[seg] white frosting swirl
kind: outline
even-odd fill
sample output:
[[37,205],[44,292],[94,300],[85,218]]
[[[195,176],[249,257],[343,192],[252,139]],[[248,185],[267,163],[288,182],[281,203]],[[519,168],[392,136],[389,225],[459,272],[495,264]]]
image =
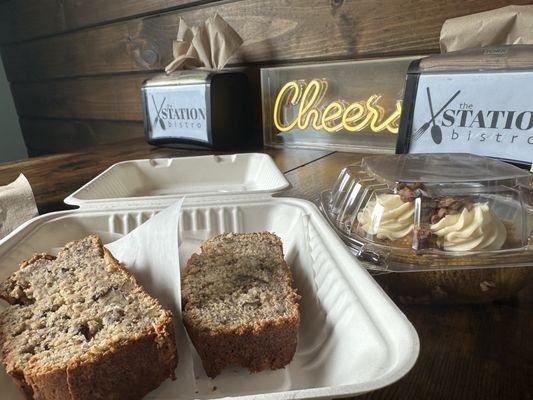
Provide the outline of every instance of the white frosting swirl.
[[362,229],[369,234],[376,235],[378,239],[387,239],[392,240],[402,238],[411,233],[414,227],[413,219],[414,213],[414,202],[406,202],[402,201],[399,195],[391,194],[376,195],[376,199],[369,201],[363,211],[358,214],[357,218]]
[[465,207],[460,214],[451,215],[447,215],[436,223],[431,225],[431,231],[437,236],[443,239],[443,246],[445,250],[452,251],[485,250],[496,250],[501,249],[507,237],[507,231],[505,226],[501,220],[491,212],[487,203],[477,203],[469,210]]

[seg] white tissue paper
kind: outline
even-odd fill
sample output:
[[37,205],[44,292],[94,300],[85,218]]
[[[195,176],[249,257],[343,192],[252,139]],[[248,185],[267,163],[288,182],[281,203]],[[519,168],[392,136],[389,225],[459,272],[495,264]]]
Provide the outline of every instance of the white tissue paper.
[[157,298],[162,304],[173,312],[176,331],[176,339],[179,359],[175,381],[167,380],[157,389],[149,394],[146,398],[192,398],[196,387],[191,345],[181,320],[181,299],[179,245],[178,239],[179,233],[179,220],[183,199],[182,199],[158,213],[140,226],[125,236],[105,246],[116,259],[132,272],[141,285],[153,296]]

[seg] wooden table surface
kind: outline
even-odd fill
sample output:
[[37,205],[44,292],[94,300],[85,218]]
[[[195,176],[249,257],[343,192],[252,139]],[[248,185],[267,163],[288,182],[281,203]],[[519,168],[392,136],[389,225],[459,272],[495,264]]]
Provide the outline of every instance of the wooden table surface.
[[[421,347],[418,361],[411,371],[398,382],[387,387],[358,397],[362,399],[387,400],[402,399],[513,399],[522,400],[533,399],[533,298],[531,286],[520,292],[515,298],[500,302],[478,305],[433,306],[398,305],[415,327],[420,337]],[[110,146],[96,147],[82,153],[61,154],[8,163],[0,164],[0,186],[9,183],[21,172],[25,174],[33,188],[40,213],[68,208],[62,202],[65,197],[112,164],[126,159],[193,156],[212,152],[154,148],[137,139]],[[315,200],[320,192],[331,187],[342,167],[359,160],[362,155],[314,150],[276,149],[258,149],[271,155],[293,186],[281,195]]]

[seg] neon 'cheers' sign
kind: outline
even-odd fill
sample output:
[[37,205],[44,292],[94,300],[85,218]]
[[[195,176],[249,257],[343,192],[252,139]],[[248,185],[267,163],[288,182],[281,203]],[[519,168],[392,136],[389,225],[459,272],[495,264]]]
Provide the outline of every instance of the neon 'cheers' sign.
[[[337,132],[343,130],[350,132],[358,132],[368,128],[373,132],[386,131],[397,134],[401,112],[401,100],[396,100],[396,109],[387,117],[385,110],[379,103],[382,96],[377,94],[371,95],[368,99],[350,103],[343,100],[332,101],[328,104],[322,104],[328,88],[328,81],[324,79],[313,79],[308,84],[305,80],[291,81],[286,83],[279,92],[275,101],[273,115],[274,125],[281,132],[286,132],[295,129],[306,129],[323,130],[327,132]],[[289,122],[283,114],[283,110],[291,106],[297,106],[296,117]]]

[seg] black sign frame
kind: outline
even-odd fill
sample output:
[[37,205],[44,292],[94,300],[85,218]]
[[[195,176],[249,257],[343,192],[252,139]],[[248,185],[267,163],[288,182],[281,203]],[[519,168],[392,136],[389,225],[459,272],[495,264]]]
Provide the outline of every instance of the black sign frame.
[[[421,74],[420,69],[420,64],[421,60],[415,60],[410,65],[407,72],[403,103],[402,104],[402,111],[396,146],[396,154],[409,154],[413,131],[413,116],[416,104],[418,88],[419,78]],[[530,169],[533,164],[519,160],[505,158],[491,157],[511,164],[521,168]],[[443,71],[438,74],[452,73],[456,71]],[[473,73],[474,71],[467,71]]]

